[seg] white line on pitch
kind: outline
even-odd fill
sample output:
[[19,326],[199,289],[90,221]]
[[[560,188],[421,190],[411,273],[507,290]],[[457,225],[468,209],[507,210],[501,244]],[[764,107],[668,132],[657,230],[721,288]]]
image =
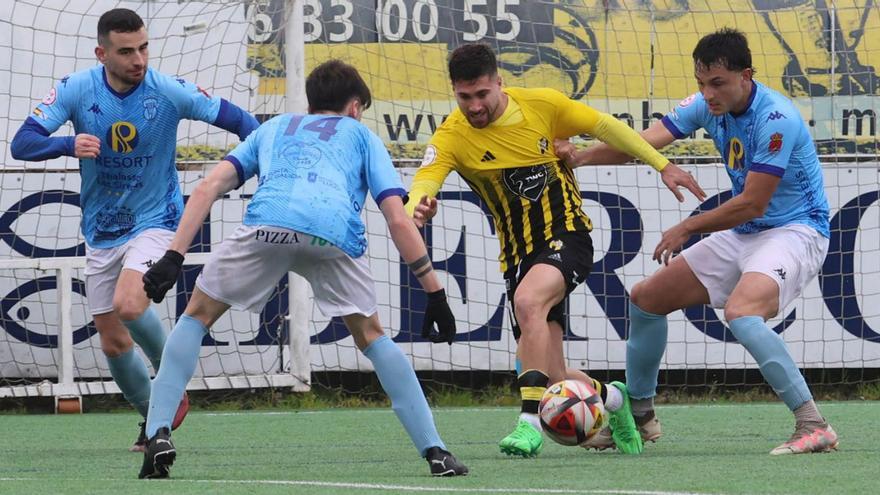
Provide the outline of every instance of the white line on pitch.
[[[400,492],[446,493],[501,493],[508,494],[519,493],[528,494],[591,495],[707,495],[701,493],[612,489],[604,490],[586,490],[539,488],[493,488],[421,486],[360,483],[329,482],[302,480],[188,480],[172,479],[161,481],[163,485],[171,483],[190,484],[209,484],[228,485],[233,484],[254,485],[291,486],[305,486],[331,488],[340,488],[362,490],[386,490]],[[129,482],[131,480],[111,479],[70,479],[20,478],[0,478],[0,482],[19,482],[32,481],[47,482],[56,481],[60,482],[71,481]]]

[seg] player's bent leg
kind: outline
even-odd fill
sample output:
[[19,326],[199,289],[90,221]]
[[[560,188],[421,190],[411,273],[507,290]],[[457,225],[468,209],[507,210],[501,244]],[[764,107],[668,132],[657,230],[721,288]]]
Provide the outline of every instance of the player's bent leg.
[[561,380],[565,374],[565,367],[561,349],[561,333],[554,334],[553,328],[547,320],[552,308],[564,299],[566,292],[566,283],[559,268],[547,264],[539,263],[530,268],[517,286],[513,298],[514,313],[521,332],[518,344],[518,352],[524,372],[518,376],[517,383],[522,399],[521,413],[514,431],[499,441],[499,450],[509,455],[531,457],[539,454],[543,446],[543,437],[538,416],[538,407],[544,392],[549,384],[551,373],[555,380]]
[[779,286],[773,278],[763,273],[747,272],[742,277],[731,295],[725,308],[725,314],[733,334],[755,359],[764,378],[795,415],[796,421],[795,431],[789,440],[771,451],[772,455],[820,452],[836,449],[838,442],[837,435],[824,418],[820,415],[804,378],[793,359],[782,338],[766,325],[765,320],[778,312]]
[[94,321],[99,333],[102,350],[106,357],[111,375],[125,397],[143,417],[147,415],[150,390],[150,381],[149,372],[143,360],[136,352],[127,330],[112,311],[104,314],[94,315]]
[[419,453],[428,463],[431,474],[435,476],[449,476],[464,475],[468,473],[468,468],[448,452],[436,428],[431,411],[411,364],[402,351],[390,338],[383,333],[377,315],[366,316],[354,314],[343,317],[345,324],[354,338],[357,345],[372,363],[383,388],[391,400],[393,410]]
[[166,336],[166,329],[156,313],[150,306],[150,302],[143,289],[142,273],[125,267],[120,273],[114,293],[113,303],[114,311],[129,331],[133,340],[140,346],[152,364],[155,370],[158,370]]
[[[212,299],[196,287],[184,314],[179,319],[167,340],[162,359],[162,365],[154,380],[150,400],[150,409],[147,417],[146,434],[149,439],[145,455],[144,466],[145,470],[152,463],[159,474],[153,477],[167,477],[167,471],[163,473],[158,461],[149,459],[160,453],[172,463],[176,456],[176,452],[170,442],[169,433],[186,386],[193,374],[197,365],[202,341],[210,326],[230,307],[226,304]],[[143,477],[150,477],[142,471]]]

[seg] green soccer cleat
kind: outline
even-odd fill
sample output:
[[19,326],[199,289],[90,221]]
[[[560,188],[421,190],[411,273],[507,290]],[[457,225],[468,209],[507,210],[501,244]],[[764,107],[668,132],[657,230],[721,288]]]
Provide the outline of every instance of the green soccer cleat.
[[608,384],[619,389],[623,397],[623,404],[619,409],[613,412],[609,412],[609,422],[614,442],[619,451],[626,454],[640,454],[643,450],[643,442],[637,426],[633,417],[630,401],[626,385],[621,382],[615,381]]
[[543,434],[527,421],[523,420],[519,420],[515,430],[510,434],[500,441],[499,446],[502,453],[525,457],[533,457],[539,454],[543,446]]

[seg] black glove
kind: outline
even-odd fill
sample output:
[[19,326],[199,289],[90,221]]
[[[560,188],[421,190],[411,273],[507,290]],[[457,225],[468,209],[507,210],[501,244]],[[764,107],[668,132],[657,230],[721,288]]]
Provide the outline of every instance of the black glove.
[[[448,304],[446,297],[445,290],[441,290],[427,294],[428,302],[426,307],[421,336],[429,340],[434,343],[446,342],[451,346],[456,336],[456,325],[455,318]],[[435,322],[437,326],[437,330],[434,329]]]
[[164,298],[166,293],[176,282],[180,273],[184,259],[184,256],[177,252],[169,249],[158,261],[153,264],[143,276],[144,289],[148,297],[157,303],[161,302]]

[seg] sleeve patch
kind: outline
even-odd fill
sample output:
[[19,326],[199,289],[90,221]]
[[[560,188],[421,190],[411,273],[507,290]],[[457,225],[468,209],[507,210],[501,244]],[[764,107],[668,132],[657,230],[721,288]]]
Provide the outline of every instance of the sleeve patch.
[[768,151],[772,153],[778,152],[782,149],[783,145],[783,135],[777,132],[771,135],[768,147]]
[[679,106],[683,108],[685,108],[694,102],[696,98],[697,94],[695,93],[685,98],[679,102]]
[[425,155],[424,153],[423,159],[420,166],[425,166],[434,163],[437,157],[437,151],[434,145],[428,145],[425,150]]
[[55,88],[52,88],[46,95],[42,100],[42,103],[46,105],[51,105],[55,102],[57,97],[57,93]]

